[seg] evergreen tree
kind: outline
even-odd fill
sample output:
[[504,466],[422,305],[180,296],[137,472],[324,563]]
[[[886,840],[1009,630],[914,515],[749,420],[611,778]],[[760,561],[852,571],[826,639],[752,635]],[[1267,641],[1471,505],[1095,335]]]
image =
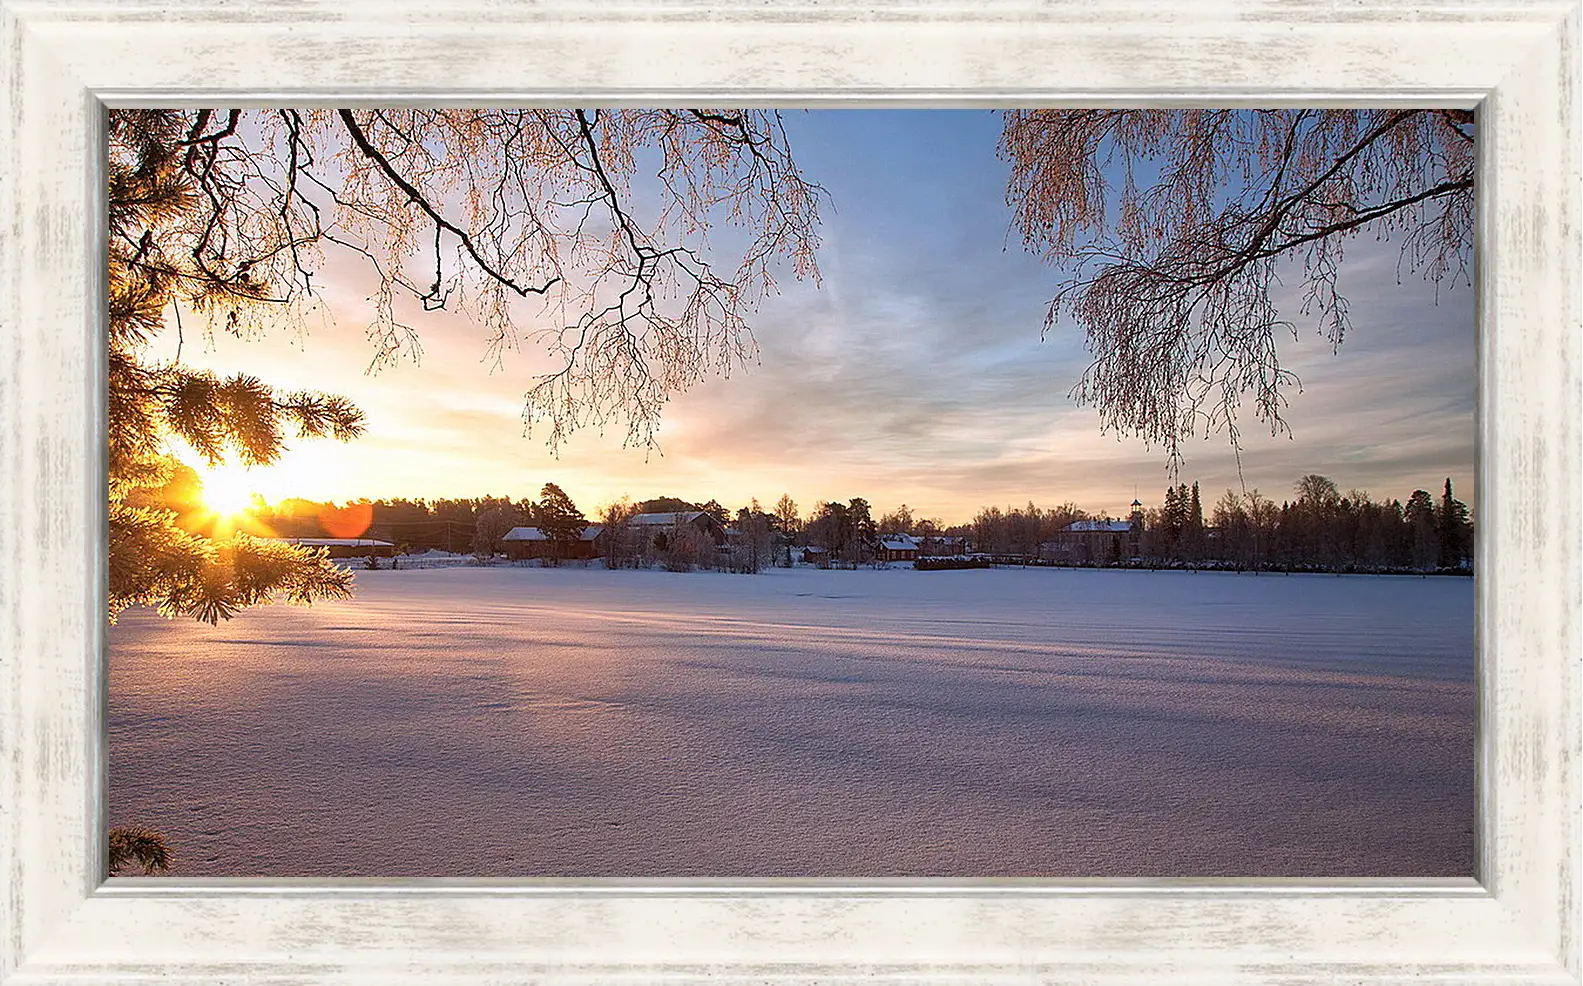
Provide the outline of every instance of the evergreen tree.
[[711,499],[698,508],[718,522],[722,527],[730,525],[730,515],[726,508],[716,499]]
[[877,538],[877,525],[871,514],[871,507],[866,499],[857,496],[848,503],[848,515],[851,526],[851,538],[849,544],[851,551],[851,560],[854,564],[862,562]]
[[[155,363],[148,358],[149,342],[165,328],[166,311],[178,304],[202,310],[229,305],[232,327],[240,328],[250,305],[266,297],[271,286],[245,269],[226,269],[201,249],[192,248],[196,187],[188,164],[194,151],[180,114],[161,111],[117,111],[110,114],[108,200],[108,615],[112,622],[130,605],[151,605],[167,616],[188,616],[214,624],[246,607],[281,599],[301,604],[350,594],[353,574],[331,563],[326,552],[238,533],[212,538],[182,528],[171,491],[194,475],[169,452],[172,439],[180,439],[213,465],[232,457],[247,465],[267,465],[282,453],[288,428],[301,437],[332,436],[345,441],[362,433],[362,413],[342,398],[310,392],[281,393],[246,373],[224,378],[175,363]],[[168,871],[173,855],[159,832],[136,826],[109,830],[110,872],[135,864],[148,873]]]
[[688,512],[701,509],[697,504],[674,497],[659,497],[639,502],[636,506],[638,513],[675,513]]
[[1449,477],[1445,480],[1443,493],[1436,518],[1440,535],[1440,549],[1438,561],[1441,568],[1458,568],[1470,554],[1471,544],[1468,535],[1468,513],[1466,505],[1453,496],[1452,483]]
[[1184,556],[1187,561],[1195,563],[1203,559],[1206,548],[1206,536],[1203,510],[1199,485],[1196,480],[1192,483],[1184,521]]
[[134,866],[138,867],[143,875],[168,872],[174,860],[174,853],[162,835],[156,831],[140,826],[128,826],[111,829],[108,835],[109,848],[108,857],[109,875],[118,875],[124,870]]
[[550,541],[553,560],[558,561],[570,553],[570,546],[577,542],[588,525],[588,521],[567,494],[555,483],[546,483],[542,489],[538,508],[537,525]]
[[129,605],[154,605],[164,614],[188,616],[214,623],[246,607],[280,598],[297,603],[350,594],[352,575],[329,562],[325,553],[239,534],[213,539],[180,529],[175,511],[151,501],[150,494],[176,480],[181,465],[168,451],[173,438],[183,441],[212,465],[232,458],[248,466],[271,463],[283,452],[288,428],[301,437],[353,438],[363,430],[362,414],[343,398],[310,392],[282,393],[246,373],[224,378],[175,363],[153,363],[147,356],[149,342],[165,328],[166,311],[176,304],[202,309],[229,305],[231,323],[240,330],[252,305],[266,297],[272,286],[245,269],[226,268],[199,249],[191,249],[195,183],[185,164],[194,150],[180,114],[162,111],[118,111],[110,115],[108,407],[109,413],[109,613],[112,620]]
[[1160,529],[1158,533],[1158,549],[1163,559],[1168,560],[1179,558],[1188,505],[1185,484],[1167,488],[1161,513]]
[[1436,525],[1434,501],[1428,491],[1416,490],[1411,496],[1404,509],[1405,520],[1409,531],[1412,566],[1423,571],[1436,567],[1440,553],[1440,540]]
[[[206,461],[262,465],[276,460],[289,436],[351,438],[363,431],[361,412],[343,398],[310,392],[282,393],[246,373],[227,378],[148,358],[148,341],[164,328],[166,311],[186,309],[229,332],[245,332],[260,305],[291,313],[312,294],[322,249],[339,247],[368,262],[379,282],[371,331],[382,365],[417,350],[417,335],[395,317],[394,298],[406,297],[430,312],[462,298],[496,350],[513,337],[512,304],[519,298],[546,299],[570,314],[570,324],[548,346],[565,363],[528,393],[527,418],[549,423],[552,446],[572,427],[625,418],[630,440],[648,441],[667,396],[752,353],[747,311],[772,284],[772,263],[789,258],[798,277],[813,275],[819,190],[795,168],[775,113],[750,110],[282,110],[112,110],[108,115],[108,300],[109,616],[139,603],[213,623],[246,607],[281,599],[298,603],[350,594],[353,576],[318,552],[239,534],[213,539],[178,527],[176,512],[153,496],[179,473],[168,442],[179,438]],[[702,237],[715,208],[737,218],[751,244],[737,265],[704,264],[682,238]],[[666,200],[654,223],[643,224],[625,200],[638,159],[657,169]],[[567,256],[588,258],[582,271],[565,268]],[[635,304],[609,304],[614,290]],[[147,846],[123,829],[126,845]]]

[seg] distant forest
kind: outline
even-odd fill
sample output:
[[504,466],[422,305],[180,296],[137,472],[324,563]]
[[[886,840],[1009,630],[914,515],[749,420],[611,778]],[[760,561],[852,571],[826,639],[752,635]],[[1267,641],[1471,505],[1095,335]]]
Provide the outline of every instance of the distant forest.
[[[1310,474],[1294,484],[1294,497],[1278,503],[1254,489],[1242,494],[1227,489],[1211,507],[1204,504],[1197,482],[1167,488],[1162,504],[1125,517],[1135,541],[1132,557],[1091,558],[1093,564],[1139,564],[1155,567],[1229,567],[1246,570],[1472,572],[1474,536],[1473,521],[1468,507],[1455,497],[1449,477],[1437,497],[1422,489],[1413,491],[1406,501],[1374,499],[1367,491],[1352,490],[1344,494],[1326,477]],[[1091,516],[1069,504],[1049,511],[1030,504],[1023,508],[985,508],[964,528],[976,551],[1011,556],[1034,554],[1074,521],[1112,519]]]
[[[1206,567],[1251,570],[1392,572],[1471,572],[1475,527],[1468,507],[1455,497],[1449,477],[1437,496],[1419,488],[1404,500],[1376,499],[1366,491],[1341,492],[1331,479],[1311,473],[1294,483],[1292,497],[1278,502],[1256,490],[1240,493],[1228,489],[1211,505],[1204,502],[1197,482],[1167,487],[1162,502],[1118,518],[1075,505],[984,507],[967,523],[951,525],[917,514],[905,504],[878,515],[865,498],[821,500],[805,516],[788,495],[767,511],[756,500],[733,511],[714,499],[701,502],[666,496],[635,502],[624,499],[587,516],[554,484],[546,484],[538,499],[491,496],[468,498],[358,500],[342,504],[290,499],[274,504],[256,503],[242,529],[282,537],[367,537],[390,541],[402,554],[430,550],[488,555],[500,549],[502,536],[518,525],[579,532],[589,524],[620,525],[633,514],[703,511],[727,528],[763,536],[778,548],[813,547],[833,564],[861,564],[872,560],[877,539],[892,534],[911,534],[932,553],[986,555],[1001,563],[1051,563],[1052,550],[1078,521],[1114,521],[1105,529],[1125,531],[1112,550],[1086,552],[1077,563],[1097,566]],[[160,505],[177,510],[185,525],[197,530],[205,523],[197,475],[186,470],[156,498]],[[784,564],[791,552],[780,549],[769,554]]]

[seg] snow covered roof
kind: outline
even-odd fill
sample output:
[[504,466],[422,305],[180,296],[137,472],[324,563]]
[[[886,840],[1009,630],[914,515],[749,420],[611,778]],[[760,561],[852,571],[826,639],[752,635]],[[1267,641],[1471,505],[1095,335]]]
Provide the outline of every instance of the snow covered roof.
[[[536,527],[515,527],[502,537],[502,541],[549,541],[548,535]],[[594,540],[602,529],[602,525],[590,525],[582,531],[579,540],[590,541]]]
[[548,536],[537,527],[515,527],[502,537],[502,541],[541,541],[548,540]]
[[1131,522],[1119,520],[1080,520],[1069,524],[1065,529],[1070,532],[1126,532],[1131,530]]
[[689,523],[705,513],[701,511],[681,511],[678,512],[640,513],[631,517],[628,523],[634,526],[667,526],[678,523]]
[[318,547],[316,546],[393,547],[392,542],[377,539],[357,538],[313,538],[285,537],[272,539],[301,546]]
[[919,547],[917,539],[908,534],[892,534],[880,537],[880,545],[884,548],[891,550],[915,550]]

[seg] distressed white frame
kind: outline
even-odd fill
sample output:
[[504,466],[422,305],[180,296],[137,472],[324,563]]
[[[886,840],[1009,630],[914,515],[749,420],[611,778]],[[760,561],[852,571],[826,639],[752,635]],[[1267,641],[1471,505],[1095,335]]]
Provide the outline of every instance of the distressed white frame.
[[[736,0],[736,4],[477,0],[58,3],[0,0],[0,480],[0,983],[477,983],[630,981],[866,981],[1290,983],[1580,982],[1579,771],[1580,460],[1579,5],[1574,3],[1056,0],[924,5],[893,0]],[[1478,105],[1479,113],[1479,581],[1479,882],[1040,882],[716,883],[134,880],[103,885],[103,541],[102,114],[104,105],[567,101],[592,103],[957,104],[1097,103]]]

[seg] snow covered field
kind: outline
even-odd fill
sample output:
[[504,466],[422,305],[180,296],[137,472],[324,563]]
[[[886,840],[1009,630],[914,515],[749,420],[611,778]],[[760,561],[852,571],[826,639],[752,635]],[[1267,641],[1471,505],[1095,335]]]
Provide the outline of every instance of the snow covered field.
[[773,570],[758,576],[529,568],[358,572],[354,601],[256,611],[214,628],[133,610],[110,633],[110,822],[158,827],[175,843],[181,875],[770,876],[1471,875],[1473,862],[1473,591],[1472,580],[1030,569],[952,572]]

